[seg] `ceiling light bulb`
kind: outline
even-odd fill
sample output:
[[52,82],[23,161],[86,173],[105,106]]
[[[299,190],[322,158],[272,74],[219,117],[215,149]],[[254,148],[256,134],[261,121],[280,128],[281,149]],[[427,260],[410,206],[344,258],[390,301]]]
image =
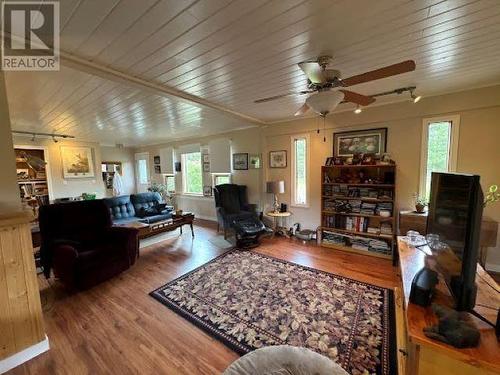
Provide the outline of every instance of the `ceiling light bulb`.
[[360,114],[362,112],[362,108],[358,105],[354,111],[355,114]]

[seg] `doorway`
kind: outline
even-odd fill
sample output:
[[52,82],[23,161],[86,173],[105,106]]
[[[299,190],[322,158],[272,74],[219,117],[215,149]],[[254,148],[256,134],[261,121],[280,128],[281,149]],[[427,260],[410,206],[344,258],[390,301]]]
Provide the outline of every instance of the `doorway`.
[[149,155],[148,151],[143,153],[135,153],[136,175],[136,184],[138,193],[146,192],[150,185],[150,176],[149,159]]

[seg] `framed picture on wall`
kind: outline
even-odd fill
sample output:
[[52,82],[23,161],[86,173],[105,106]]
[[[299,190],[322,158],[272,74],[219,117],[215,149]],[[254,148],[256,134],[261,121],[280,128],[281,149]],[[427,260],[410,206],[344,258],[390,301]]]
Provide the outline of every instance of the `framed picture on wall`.
[[209,155],[210,154],[203,154],[203,161],[204,163],[208,163],[210,162]]
[[269,167],[272,168],[286,168],[287,166],[287,151],[285,150],[280,150],[278,151],[270,151],[269,156]]
[[160,164],[160,156],[154,156],[154,164],[156,165]]
[[387,128],[378,128],[366,130],[341,132],[333,134],[333,155],[336,157],[351,157],[355,154],[374,154],[379,157],[386,152],[387,138]]
[[237,153],[233,154],[233,169],[236,170],[248,170],[248,153]]
[[94,168],[94,162],[91,147],[85,147],[61,146],[61,152],[63,171],[63,178],[67,179],[78,178],[90,178],[95,177]]
[[203,165],[203,172],[210,172],[210,163],[208,162],[204,162]]
[[159,165],[154,165],[154,170],[156,174],[161,174],[161,166]]
[[256,154],[254,155],[249,155],[249,168],[252,169],[260,169],[261,167],[261,156]]
[[212,186],[211,186],[208,185],[203,187],[203,194],[204,196],[208,196],[208,197],[212,196]]

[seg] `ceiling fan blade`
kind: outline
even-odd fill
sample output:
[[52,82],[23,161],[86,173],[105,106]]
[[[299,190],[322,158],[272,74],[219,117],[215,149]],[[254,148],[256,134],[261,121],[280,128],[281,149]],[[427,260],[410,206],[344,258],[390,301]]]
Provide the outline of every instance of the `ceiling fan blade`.
[[322,84],[327,82],[325,81],[327,81],[322,68],[317,62],[302,62],[298,64],[301,69],[306,75],[311,82],[317,84]]
[[364,106],[366,106],[374,102],[375,102],[376,99],[370,96],[367,96],[350,91],[346,90],[338,90],[344,93],[344,101],[346,102],[350,102]]
[[299,116],[305,114],[310,108],[305,102],[294,115],[295,116]]
[[283,94],[265,98],[259,99],[254,101],[254,103],[260,103],[267,102],[278,99],[290,96],[294,96],[308,94],[314,92],[313,90],[306,90],[308,91],[303,91],[291,93]]
[[408,60],[400,63],[388,66],[358,75],[347,78],[342,80],[344,86],[350,86],[392,76],[412,71],[414,71],[416,66],[414,60]]

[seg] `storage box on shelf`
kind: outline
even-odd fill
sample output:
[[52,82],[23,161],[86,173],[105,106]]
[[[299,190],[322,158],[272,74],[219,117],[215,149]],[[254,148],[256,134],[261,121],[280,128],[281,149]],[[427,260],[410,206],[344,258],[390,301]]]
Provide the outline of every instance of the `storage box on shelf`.
[[321,176],[322,190],[321,225],[323,246],[390,259],[393,257],[393,249],[395,245],[395,231],[396,227],[395,214],[395,197],[396,165],[353,165],[323,166]]

